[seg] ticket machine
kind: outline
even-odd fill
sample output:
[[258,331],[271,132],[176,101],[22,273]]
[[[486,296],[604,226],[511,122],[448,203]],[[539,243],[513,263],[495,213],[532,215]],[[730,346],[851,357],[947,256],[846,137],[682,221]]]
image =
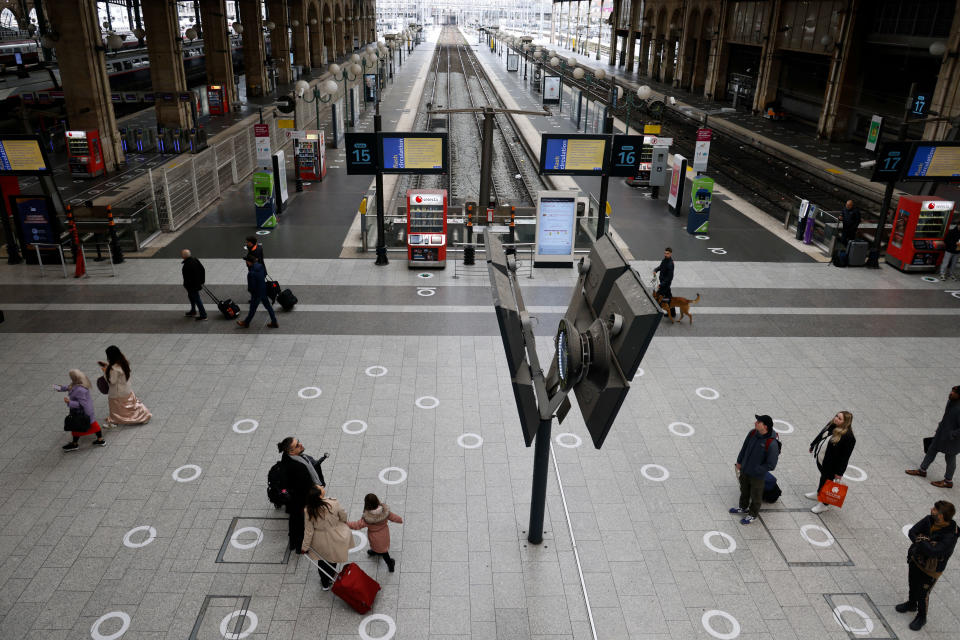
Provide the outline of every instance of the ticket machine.
[[407,225],[408,267],[413,268],[431,267],[444,268],[446,257],[447,221],[447,190],[423,190],[407,190]]
[[300,179],[304,181],[322,181],[327,169],[325,159],[325,140],[323,131],[315,130],[307,130],[303,138],[296,140],[297,165]]
[[901,197],[898,201],[891,234],[886,253],[886,262],[902,271],[934,271],[942,259],[944,252],[944,238],[951,225],[955,210],[955,203],[935,196],[918,196],[910,195]]
[[78,177],[95,177],[105,173],[105,168],[100,139],[98,130],[88,130],[84,131],[66,131],[67,147],[71,175]]
[[276,203],[274,195],[274,183],[272,171],[259,171],[253,173],[253,189],[256,214],[256,220],[258,228],[271,228],[277,226],[276,211]]
[[207,85],[207,98],[209,115],[224,115],[229,113],[229,101],[226,89],[223,85]]

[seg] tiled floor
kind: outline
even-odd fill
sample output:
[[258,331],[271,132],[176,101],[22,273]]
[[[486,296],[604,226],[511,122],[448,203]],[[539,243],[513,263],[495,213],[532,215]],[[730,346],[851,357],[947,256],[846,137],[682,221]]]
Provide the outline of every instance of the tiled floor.
[[[901,529],[924,516],[935,499],[958,497],[902,473],[919,462],[922,441],[940,419],[960,351],[957,288],[891,270],[838,269],[805,261],[726,261],[725,257],[678,262],[675,290],[705,295],[693,326],[661,324],[603,449],[595,451],[577,409],[553,428],[544,543],[527,543],[533,449],[524,448],[503,351],[483,279],[453,278],[452,266],[425,280],[398,258],[379,268],[371,260],[313,259],[269,253],[271,273],[299,294],[302,307],[280,317],[281,330],[241,330],[212,313],[206,324],[185,319],[178,261],[170,259],[127,260],[116,278],[62,279],[32,267],[0,265],[0,350],[5,381],[0,392],[0,484],[0,638],[15,639],[403,638],[668,639],[954,638],[960,619],[960,568],[951,564],[933,592],[928,626],[914,634],[892,606],[906,598],[906,539]],[[277,441],[290,434],[302,438],[310,454],[331,453],[323,468],[331,490],[352,517],[359,517],[364,494],[374,491],[405,519],[392,529],[396,574],[368,558],[360,536],[350,558],[382,584],[371,618],[357,614],[321,586],[314,567],[301,556],[283,554],[285,517],[268,503],[265,488]],[[103,450],[84,439],[77,453],[62,453],[62,395],[51,390],[75,366],[91,374],[107,345],[118,344],[132,362],[133,386],[155,417],[148,425],[108,430]],[[784,444],[776,474],[785,494],[745,528],[727,510],[738,498],[732,463],[756,412],[773,415]],[[858,442],[849,473],[850,494],[843,509],[813,515],[803,494],[815,487],[817,469],[804,447],[838,409],[852,410]],[[573,270],[545,269],[520,283],[536,315],[540,362],[553,356],[551,337],[574,281]],[[210,286],[243,302],[243,270],[237,259],[205,259]],[[107,402],[97,394],[95,407],[102,420]],[[941,458],[930,468],[932,480],[944,469]],[[644,275],[653,262],[634,263]]]

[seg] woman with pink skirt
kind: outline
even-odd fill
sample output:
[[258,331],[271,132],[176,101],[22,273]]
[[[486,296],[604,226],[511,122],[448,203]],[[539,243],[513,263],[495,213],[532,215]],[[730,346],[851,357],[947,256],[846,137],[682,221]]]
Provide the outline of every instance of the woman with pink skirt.
[[98,362],[108,385],[108,396],[109,410],[108,425],[134,425],[148,423],[152,416],[150,412],[136,396],[131,387],[130,382],[131,369],[127,360],[117,346],[111,346],[106,349],[107,362]]

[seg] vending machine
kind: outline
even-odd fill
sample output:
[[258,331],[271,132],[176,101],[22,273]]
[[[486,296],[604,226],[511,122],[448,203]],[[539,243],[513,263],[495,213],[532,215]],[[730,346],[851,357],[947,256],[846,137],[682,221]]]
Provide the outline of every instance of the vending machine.
[[95,177],[101,175],[105,172],[105,168],[101,146],[100,138],[98,130],[88,130],[86,131],[67,131],[66,135],[68,156],[71,175],[79,177]]
[[916,196],[910,195],[901,197],[898,201],[891,234],[886,253],[886,262],[902,271],[934,271],[942,259],[944,252],[944,238],[954,216],[955,203],[935,196]]
[[259,171],[252,174],[253,190],[257,224],[258,228],[271,228],[277,226],[276,209],[273,174],[271,171]]
[[407,224],[408,268],[428,267],[445,268],[447,227],[447,190],[407,190]]
[[208,108],[210,115],[223,115],[229,113],[229,101],[226,88],[221,85],[208,85],[207,90],[207,96]]
[[296,141],[297,164],[300,179],[306,181],[322,181],[327,169],[325,159],[325,143],[324,132],[316,130],[306,130],[304,136]]

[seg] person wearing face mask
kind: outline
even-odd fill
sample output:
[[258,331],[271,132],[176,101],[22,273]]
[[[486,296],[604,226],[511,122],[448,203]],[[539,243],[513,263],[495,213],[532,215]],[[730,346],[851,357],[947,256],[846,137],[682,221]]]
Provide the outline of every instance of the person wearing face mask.
[[[853,415],[848,411],[840,411],[834,417],[819,433],[810,444],[809,452],[814,455],[820,474],[820,480],[816,491],[804,494],[807,499],[818,500],[818,494],[828,480],[840,482],[844,474],[856,443],[856,439],[852,430]],[[828,509],[829,505],[819,502],[810,510],[814,513],[822,513]]]

